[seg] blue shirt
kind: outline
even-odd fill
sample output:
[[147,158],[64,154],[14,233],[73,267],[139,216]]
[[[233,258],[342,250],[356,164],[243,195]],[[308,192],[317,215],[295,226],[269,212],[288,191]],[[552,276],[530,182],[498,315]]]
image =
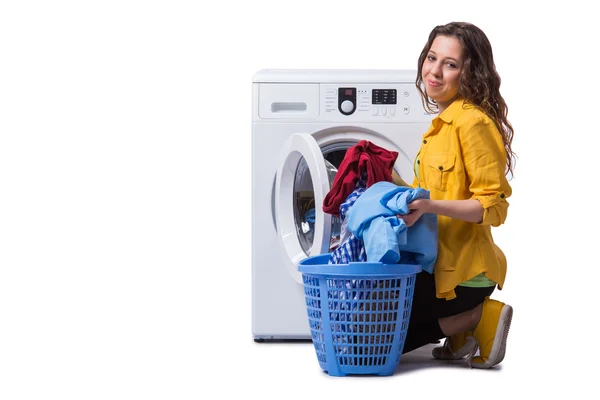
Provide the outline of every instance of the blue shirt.
[[367,189],[356,201],[348,212],[348,229],[359,239],[363,240],[368,261],[390,264],[401,263],[419,263],[424,271],[432,273],[437,255],[438,241],[437,215],[433,214],[424,214],[411,228],[407,227],[404,221],[395,215],[409,214],[408,204],[417,199],[429,199],[429,191],[421,188],[400,187],[390,182],[378,182]]

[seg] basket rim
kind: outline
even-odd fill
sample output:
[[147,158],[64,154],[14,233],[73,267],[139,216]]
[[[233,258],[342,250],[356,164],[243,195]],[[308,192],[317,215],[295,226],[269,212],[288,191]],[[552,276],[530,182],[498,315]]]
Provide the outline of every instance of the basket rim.
[[422,271],[422,266],[413,264],[385,264],[378,262],[351,262],[347,264],[329,264],[307,265],[299,264],[298,268],[299,272],[308,275],[323,275],[339,277],[346,276],[354,278],[358,276],[369,278],[380,277],[404,277],[410,275],[414,275]]

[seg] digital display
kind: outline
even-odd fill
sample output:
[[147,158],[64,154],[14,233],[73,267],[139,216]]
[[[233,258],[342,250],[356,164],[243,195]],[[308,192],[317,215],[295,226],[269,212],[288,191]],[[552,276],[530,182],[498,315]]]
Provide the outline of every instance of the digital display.
[[372,104],[393,104],[393,105],[397,104],[397,89],[373,89],[372,94]]
[[348,96],[352,96],[353,92],[352,89],[345,89],[345,95]]

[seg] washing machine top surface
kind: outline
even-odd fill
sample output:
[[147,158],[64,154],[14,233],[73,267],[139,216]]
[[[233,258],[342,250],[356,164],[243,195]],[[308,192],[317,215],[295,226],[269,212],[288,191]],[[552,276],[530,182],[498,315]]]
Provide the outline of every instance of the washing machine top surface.
[[378,70],[370,69],[369,70],[363,69],[265,69],[259,71],[254,74],[253,79],[253,83],[344,83],[348,82],[357,83],[415,83],[416,70],[388,70],[382,69]]

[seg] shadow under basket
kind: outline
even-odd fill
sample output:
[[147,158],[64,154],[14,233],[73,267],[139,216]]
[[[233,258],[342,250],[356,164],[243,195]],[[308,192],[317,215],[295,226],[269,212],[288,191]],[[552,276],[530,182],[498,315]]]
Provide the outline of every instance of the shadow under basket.
[[421,271],[421,265],[393,264],[383,264],[379,262],[360,262],[345,264],[328,264],[330,253],[308,258],[300,262],[298,268],[303,277],[305,300],[312,340],[320,367],[331,376],[364,375],[388,376],[393,374],[400,360],[408,328],[412,304],[416,274]]

